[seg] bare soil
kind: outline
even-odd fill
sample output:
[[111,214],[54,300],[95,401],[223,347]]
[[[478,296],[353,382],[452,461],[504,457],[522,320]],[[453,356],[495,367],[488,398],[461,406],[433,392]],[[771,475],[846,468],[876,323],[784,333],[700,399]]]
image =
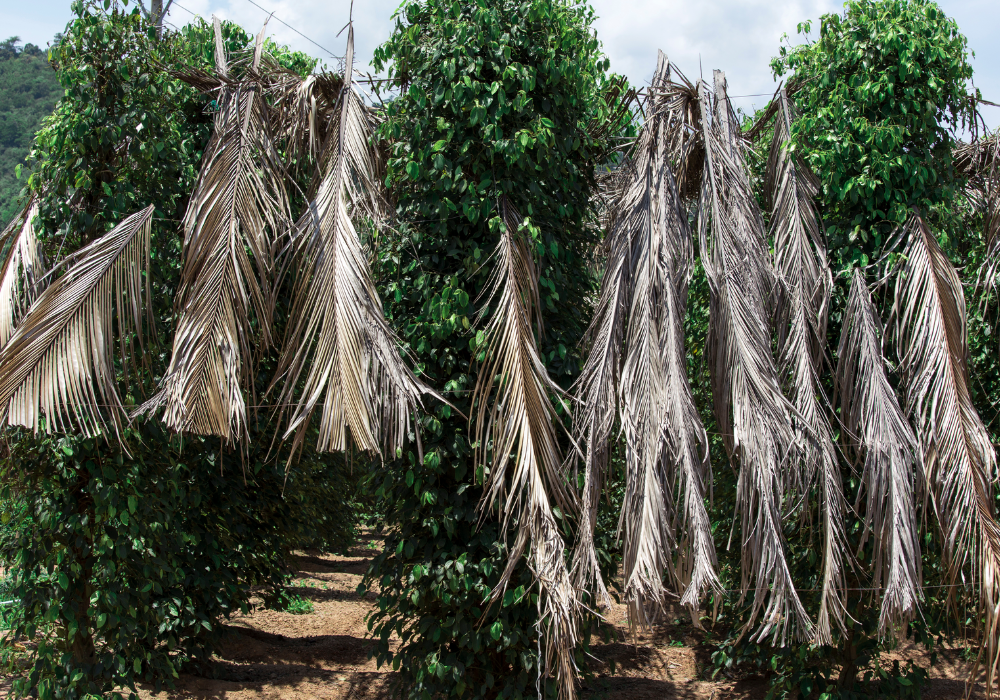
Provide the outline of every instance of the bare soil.
[[[399,697],[394,691],[396,676],[386,667],[379,669],[368,656],[371,645],[365,620],[374,596],[360,597],[355,590],[381,542],[367,535],[346,555],[299,556],[294,593],[313,602],[314,612],[302,615],[259,609],[251,615],[234,617],[228,625],[233,634],[208,667],[197,674],[182,674],[173,690],[156,692],[149,688],[140,688],[141,700],[388,700]],[[664,624],[634,638],[628,636],[624,606],[617,606],[608,614],[608,640],[592,645],[593,669],[598,675],[583,686],[581,696],[595,700],[763,700],[768,682],[762,677],[711,679],[710,651],[690,624]],[[910,646],[891,655],[898,659],[912,659],[930,670],[931,681],[924,689],[925,700],[958,700],[964,697],[968,668],[957,649],[939,651],[937,663],[931,667],[929,655]],[[9,692],[9,679],[0,678],[0,698]],[[981,688],[974,688],[973,698],[984,698]]]

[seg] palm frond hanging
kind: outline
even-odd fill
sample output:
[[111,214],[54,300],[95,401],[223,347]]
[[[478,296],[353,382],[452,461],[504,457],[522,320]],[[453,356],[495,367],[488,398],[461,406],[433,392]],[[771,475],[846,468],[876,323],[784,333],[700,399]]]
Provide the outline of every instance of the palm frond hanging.
[[482,507],[499,504],[505,529],[516,519],[519,529],[503,575],[493,594],[494,600],[501,595],[526,549],[528,564],[539,585],[539,621],[545,636],[544,665],[547,673],[558,677],[561,697],[573,697],[574,660],[579,602],[563,554],[565,545],[553,511],[557,506],[564,515],[573,515],[579,510],[575,493],[569,487],[562,470],[562,459],[556,429],[558,418],[549,396],[563,393],[551,380],[537,349],[533,328],[539,309],[538,279],[525,230],[529,226],[504,195],[498,200],[501,230],[487,304],[492,311],[486,334],[486,357],[473,393],[478,464],[489,464],[490,472]]
[[775,96],[776,116],[764,188],[771,211],[770,235],[773,241],[775,265],[779,278],[776,315],[778,365],[787,394],[795,408],[793,417],[801,450],[801,469],[786,469],[785,491],[796,493],[804,502],[817,477],[820,497],[820,513],[823,534],[821,603],[815,631],[818,644],[832,644],[831,619],[843,632],[846,585],[843,557],[848,550],[845,529],[846,507],[824,392],[820,382],[820,366],[825,353],[827,313],[832,286],[832,277],[827,264],[825,246],[814,201],[819,187],[812,173],[790,150],[794,117],[792,106],[782,85]]
[[863,464],[862,479],[866,493],[865,524],[873,539],[872,586],[882,591],[879,625],[880,634],[887,635],[915,617],[921,597],[921,557],[915,508],[915,473],[920,464],[919,446],[887,376],[882,346],[882,323],[872,302],[862,271],[857,268],[853,274],[847,306],[845,311],[838,353],[837,381],[846,436],[845,440]]
[[0,349],[8,343],[18,323],[39,292],[44,272],[44,266],[33,223],[38,211],[37,203],[33,197],[18,216],[12,221],[0,237],[0,248],[10,247],[0,272]]
[[[145,411],[163,404],[165,424],[173,431],[222,436],[225,440],[239,440],[246,430],[246,391],[250,390],[251,360],[256,341],[266,346],[271,343],[273,236],[285,225],[287,205],[282,183],[283,167],[276,159],[270,135],[268,106],[260,83],[251,76],[240,80],[231,80],[219,20],[215,20],[217,75],[219,83],[213,133],[203,157],[200,174],[184,217],[184,264],[175,303],[179,317],[171,359],[160,393],[140,410]],[[263,30],[257,39],[250,69],[259,67],[263,43]]]
[[707,353],[712,371],[712,388],[715,413],[727,452],[740,468],[737,489],[737,508],[744,532],[742,588],[745,595],[753,583],[754,599],[748,625],[752,625],[763,610],[763,618],[755,637],[783,644],[791,638],[806,640],[813,636],[813,627],[795,589],[785,555],[782,527],[783,472],[797,461],[800,446],[792,426],[796,410],[783,395],[777,367],[771,352],[770,322],[778,279],[770,263],[763,224],[748,177],[737,123],[727,97],[724,73],[715,71],[714,93],[704,81],[699,86],[705,159],[699,206],[699,231],[701,255],[709,283],[711,320]]
[[[647,119],[626,164],[619,170],[623,188],[610,207],[617,212],[607,237],[607,268],[596,313],[589,331],[591,350],[577,386],[578,405],[574,419],[575,436],[586,448],[584,495],[586,521],[573,557],[575,581],[606,601],[607,593],[600,578],[592,536],[601,485],[606,477],[609,438],[617,416],[621,422],[627,449],[626,496],[621,516],[625,540],[625,595],[632,623],[645,624],[666,602],[663,574],[667,570],[683,590],[683,604],[695,608],[701,591],[718,587],[714,546],[704,502],[705,486],[710,476],[707,460],[708,443],[687,380],[683,322],[692,255],[691,235],[674,176],[672,157],[684,157],[684,144],[678,145],[676,134],[686,107],[671,86],[669,63],[661,52],[646,106]],[[679,523],[684,546],[674,565]]]
[[[294,288],[290,323],[275,382],[284,384],[278,397],[282,412],[290,415],[285,437],[294,435],[293,447],[300,445],[315,409],[321,405],[318,450],[346,450],[349,436],[362,451],[377,452],[385,445],[391,455],[404,444],[413,412],[419,407],[421,394],[429,391],[413,374],[399,354],[395,337],[386,320],[356,228],[356,222],[381,227],[387,216],[387,205],[383,193],[383,163],[374,145],[373,124],[369,111],[352,87],[353,26],[349,30],[345,76],[335,116],[330,120],[322,161],[323,177],[293,233],[298,274]],[[314,121],[323,117],[309,116]]]
[[1000,666],[1000,527],[994,519],[992,485],[996,478],[996,459],[989,435],[972,404],[968,384],[966,307],[960,278],[922,218],[914,212],[902,230],[908,241],[896,279],[895,308],[900,369],[906,388],[907,409],[914,419],[924,467],[924,476],[943,536],[948,582],[971,581],[978,591],[983,619],[982,644],[977,662],[986,664],[987,686],[990,690]]
[[[117,390],[119,372],[127,372],[136,340],[142,350],[144,318],[151,327],[152,319],[148,311],[150,238],[153,206],[131,216],[108,233],[77,252],[73,266],[46,289],[32,305],[0,353],[0,421],[8,425],[20,425],[37,432],[68,432],[76,429],[89,436],[107,432],[109,422],[117,436],[125,411]],[[121,368],[117,367],[113,357],[117,343]]]

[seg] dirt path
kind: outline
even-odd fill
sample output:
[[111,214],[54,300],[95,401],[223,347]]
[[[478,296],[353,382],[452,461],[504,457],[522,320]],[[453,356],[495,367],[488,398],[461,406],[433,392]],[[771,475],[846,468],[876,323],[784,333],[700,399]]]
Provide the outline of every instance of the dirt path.
[[391,697],[392,675],[367,658],[371,642],[366,639],[367,628],[364,618],[372,605],[357,594],[356,589],[374,553],[375,540],[364,536],[357,546],[346,555],[299,556],[294,593],[313,602],[314,612],[300,615],[261,609],[251,615],[235,617],[228,625],[235,633],[219,652],[209,673],[213,678],[183,674],[173,690],[156,693],[144,689],[139,696],[145,700],[219,699],[234,700],[293,699],[297,700],[330,699],[382,699]]
[[[183,674],[172,691],[153,692],[151,688],[140,688],[141,700],[388,700],[399,696],[393,693],[395,675],[367,658],[371,644],[364,618],[373,603],[357,595],[356,589],[380,541],[366,535],[347,556],[299,556],[294,593],[313,602],[314,612],[302,615],[265,610],[232,619],[228,626],[234,633],[203,675]],[[581,697],[596,700],[763,700],[767,689],[766,681],[758,677],[743,679],[711,678],[710,648],[700,643],[700,634],[688,624],[663,624],[633,640],[626,637],[625,606],[616,606],[609,614],[608,642],[597,641],[592,648],[595,676],[584,685]],[[964,697],[964,680],[967,668],[957,651],[939,651],[937,664],[930,668],[931,681],[922,693],[925,700],[959,700]],[[911,658],[928,668],[930,655],[906,648],[897,658]],[[0,698],[9,695],[9,679],[0,678]],[[985,696],[978,688],[973,698]]]
[[[182,675],[175,690],[158,693],[141,692],[143,700],[287,700],[340,699],[390,700],[395,676],[368,659],[369,642],[364,617],[372,603],[357,596],[356,588],[379,542],[367,536],[347,556],[300,557],[295,593],[314,602],[314,612],[303,616],[266,610],[232,620],[230,627],[237,633],[219,654],[213,670],[215,678]],[[660,700],[666,697],[687,700],[761,700],[766,694],[766,681],[758,677],[742,680],[710,679],[710,651],[700,641],[690,625],[661,625],[632,641],[626,637],[625,606],[616,606],[608,616],[615,629],[607,643],[595,643],[592,650],[598,675],[584,686],[582,696],[605,700]],[[922,696],[927,700],[958,700],[964,697],[965,666],[957,652],[944,651],[931,671],[932,679]],[[911,649],[899,656],[911,657],[927,668],[930,657]]]

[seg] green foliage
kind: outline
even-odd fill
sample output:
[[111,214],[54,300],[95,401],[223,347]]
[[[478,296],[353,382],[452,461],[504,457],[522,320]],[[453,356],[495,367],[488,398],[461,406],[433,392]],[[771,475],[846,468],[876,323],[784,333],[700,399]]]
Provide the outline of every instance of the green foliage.
[[[955,197],[956,180],[951,161],[952,129],[971,118],[971,103],[965,90],[973,72],[967,57],[967,43],[957,26],[932,0],[850,0],[842,13],[822,16],[819,41],[790,48],[783,46],[771,65],[776,76],[791,72],[799,118],[793,129],[793,145],[822,181],[823,211],[833,259],[866,264],[874,251],[880,250],[893,226],[904,221],[913,205],[925,210]],[[808,32],[808,22],[799,31]]]
[[308,614],[314,612],[314,605],[312,601],[290,593],[285,590],[278,591],[276,599],[267,606],[272,609],[297,615]]
[[33,138],[44,117],[51,112],[62,92],[55,72],[49,64],[45,54],[32,44],[20,48],[16,36],[0,44],[0,131],[0,226],[16,216],[20,192],[25,183],[27,172],[18,180],[18,174],[30,150]]
[[[490,310],[484,293],[497,240],[495,205],[501,192],[538,228],[532,243],[539,271],[545,333],[539,339],[541,352],[552,377],[567,386],[580,369],[579,340],[589,317],[587,300],[595,285],[586,263],[595,240],[589,206],[594,162],[603,162],[608,144],[592,140],[585,128],[606,110],[600,97],[608,65],[590,28],[594,13],[588,7],[547,0],[484,0],[478,3],[407,2],[398,13],[395,33],[375,54],[375,67],[399,81],[400,95],[388,104],[382,134],[391,147],[387,181],[398,195],[399,236],[374,242],[388,311],[426,382],[443,390],[460,412],[470,415],[469,398],[484,354],[482,326]],[[399,669],[409,697],[521,697],[535,695],[537,642],[535,595],[528,570],[519,566],[503,599],[489,606],[489,595],[505,566],[508,536],[490,514],[477,512],[486,472],[475,473],[467,418],[442,404],[421,419],[422,461],[414,451],[375,471],[370,484],[383,502],[389,531],[384,552],[373,563],[365,583],[378,591],[378,608],[368,620],[378,640],[376,659]],[[403,642],[394,653],[388,643],[394,631]]]

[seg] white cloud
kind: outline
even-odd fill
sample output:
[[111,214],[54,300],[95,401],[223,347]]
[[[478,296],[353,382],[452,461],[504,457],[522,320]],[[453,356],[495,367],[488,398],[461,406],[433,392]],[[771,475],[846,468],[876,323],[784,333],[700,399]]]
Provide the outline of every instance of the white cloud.
[[[657,48],[664,50],[674,63],[692,79],[699,74],[699,63],[707,76],[715,67],[726,71],[732,95],[771,93],[775,88],[768,63],[777,53],[782,33],[797,41],[796,24],[813,19],[813,36],[817,33],[820,14],[841,10],[841,0],[591,0],[598,16],[595,28],[611,60],[612,69],[639,85],[646,84],[655,66]],[[945,11],[955,18],[977,56],[973,62],[976,84],[987,98],[1000,103],[1000,44],[993,35],[1000,24],[1000,3],[995,0],[937,0]],[[344,53],[346,35],[336,36],[347,21],[352,0],[252,0],[336,55]],[[42,45],[70,19],[69,0],[35,0],[31,2],[5,1],[4,24],[24,39]],[[358,63],[367,65],[375,48],[388,37],[394,25],[391,17],[401,0],[353,0]],[[174,4],[169,20],[180,26],[191,19],[182,6],[209,19],[213,12],[243,25],[248,31],[257,32],[268,14],[247,0],[181,0],[181,5]],[[276,40],[336,64],[311,42],[273,19],[267,27]],[[984,107],[983,112],[990,127],[1000,127],[1000,108]],[[736,98],[737,105],[747,108],[764,104],[766,97]]]

